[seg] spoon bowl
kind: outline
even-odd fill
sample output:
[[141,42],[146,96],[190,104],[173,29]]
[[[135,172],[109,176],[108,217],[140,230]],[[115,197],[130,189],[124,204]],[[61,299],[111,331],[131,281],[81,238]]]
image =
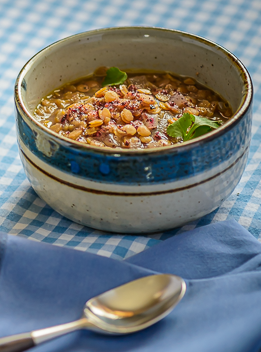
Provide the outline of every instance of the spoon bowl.
[[186,286],[185,282],[179,277],[172,275],[163,274],[148,276],[131,282],[108,291],[96,297],[89,300],[86,304],[84,309],[84,313],[89,322],[93,323],[99,331],[106,333],[119,334],[126,334],[141,330],[159,321],[169,313],[185,294]]
[[6,337],[0,339],[0,352],[21,352],[54,338],[61,336],[79,329],[88,329],[100,333],[118,335],[136,332],[146,328],[154,324],[166,316],[183,297],[186,290],[186,285],[183,279],[175,275],[163,274],[157,275],[150,275],[130,282],[107,291],[87,301],[83,310],[83,317],[76,321],[64,324],[30,332]]

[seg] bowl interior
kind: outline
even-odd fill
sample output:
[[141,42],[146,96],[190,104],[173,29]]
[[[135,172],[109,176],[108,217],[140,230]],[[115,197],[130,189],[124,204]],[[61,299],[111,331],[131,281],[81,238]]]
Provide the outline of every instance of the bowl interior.
[[234,113],[239,109],[246,95],[247,83],[246,74],[242,65],[235,57],[224,49],[212,43],[198,37],[181,32],[155,28],[132,27],[134,28],[115,28],[98,30],[82,33],[62,40],[46,48],[36,55],[25,67],[19,79],[18,86],[21,85],[21,97],[28,112],[32,114],[40,99],[56,88],[68,82],[90,74],[99,66],[116,66],[122,69],[130,69],[167,71],[192,77],[217,92],[230,102]]

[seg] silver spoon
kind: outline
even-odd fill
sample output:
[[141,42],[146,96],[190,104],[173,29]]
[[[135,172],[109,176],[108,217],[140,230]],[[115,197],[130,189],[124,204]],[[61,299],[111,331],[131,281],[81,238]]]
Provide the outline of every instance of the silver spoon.
[[76,321],[26,333],[0,338],[0,352],[19,352],[24,351],[46,341],[80,329],[89,329],[96,332],[115,335],[133,333],[148,327],[165,317],[184,296],[186,289],[186,284],[180,277],[166,274],[160,274],[158,275],[152,275],[135,280],[121,286],[117,287],[87,301],[83,311],[83,317]]

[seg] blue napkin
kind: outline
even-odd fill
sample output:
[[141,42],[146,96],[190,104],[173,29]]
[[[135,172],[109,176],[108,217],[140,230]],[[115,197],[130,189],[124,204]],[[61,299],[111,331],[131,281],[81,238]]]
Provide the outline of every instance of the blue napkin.
[[261,341],[261,244],[235,221],[227,221],[206,226],[178,235],[124,261],[119,261],[91,254],[31,241],[11,236],[0,234],[0,336],[24,332],[70,321],[79,318],[86,300],[109,289],[134,279],[156,272],[173,273],[185,278],[187,285],[187,292],[182,300],[169,316],[153,326],[136,334],[117,337],[100,335],[89,331],[79,331],[57,339],[35,348],[34,351],[52,351],[131,352],[158,352],[162,351],[189,352],[216,352],[258,351]]

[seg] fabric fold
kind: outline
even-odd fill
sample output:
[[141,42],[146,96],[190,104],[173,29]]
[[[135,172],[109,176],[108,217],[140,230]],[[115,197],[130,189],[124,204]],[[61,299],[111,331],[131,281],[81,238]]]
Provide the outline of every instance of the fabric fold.
[[[165,270],[169,273],[175,274],[187,279],[196,279],[213,277],[223,275],[241,267],[244,264],[257,255],[261,254],[261,243],[255,239],[252,235],[234,220],[230,220],[209,225],[192,230],[173,237],[162,242],[161,243],[131,257],[124,261],[152,270],[161,271]],[[168,253],[168,256],[162,256],[162,253]]]
[[1,270],[4,257],[6,245],[7,238],[7,234],[0,232],[0,272],[1,274]]
[[120,261],[91,254],[22,239],[18,237],[8,236],[0,277],[0,335],[4,336],[28,331],[67,322],[81,317],[84,302],[93,296],[131,280],[157,272],[167,272],[182,276],[186,279],[187,291],[184,297],[171,313],[160,322],[145,330],[134,334],[119,337],[99,335],[89,331],[79,331],[57,339],[35,348],[34,351],[73,352],[83,351],[108,352],[122,351],[149,352],[169,351],[182,352],[194,351],[203,352],[253,352],[257,350],[261,340],[260,328],[261,324],[261,315],[258,308],[261,304],[261,244],[244,229],[234,221],[227,221],[222,223],[213,224],[178,235],[124,261]]

